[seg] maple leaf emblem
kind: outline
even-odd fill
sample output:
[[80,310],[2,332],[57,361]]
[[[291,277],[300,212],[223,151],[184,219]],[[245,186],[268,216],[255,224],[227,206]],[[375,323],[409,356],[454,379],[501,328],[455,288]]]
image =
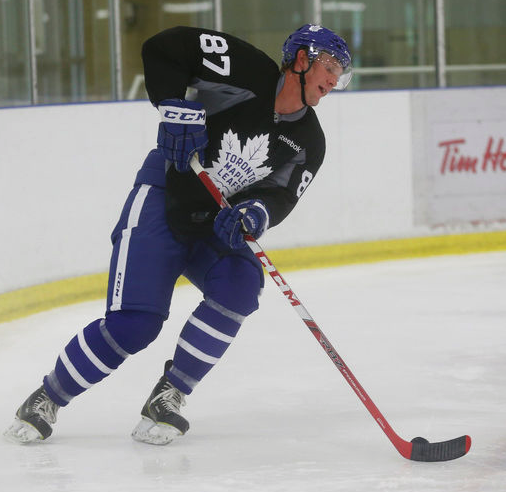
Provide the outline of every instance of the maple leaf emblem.
[[243,188],[266,177],[272,172],[272,168],[264,165],[268,157],[269,143],[269,134],[264,134],[247,139],[243,148],[237,135],[230,130],[223,135],[217,161],[212,161],[213,167],[206,170],[218,188],[226,198]]

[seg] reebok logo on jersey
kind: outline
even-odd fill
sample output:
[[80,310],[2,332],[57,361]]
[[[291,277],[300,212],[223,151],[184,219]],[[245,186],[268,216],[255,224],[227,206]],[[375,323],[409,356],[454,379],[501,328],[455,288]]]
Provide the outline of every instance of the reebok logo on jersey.
[[204,110],[199,110],[185,109],[172,106],[159,106],[159,111],[161,115],[163,122],[175,123],[188,124],[195,124],[204,125],[206,121],[206,114]]
[[278,137],[278,139],[282,141],[288,145],[292,148],[298,153],[302,152],[301,151],[301,147],[300,146],[295,144],[292,140],[289,139],[285,136],[280,134]]

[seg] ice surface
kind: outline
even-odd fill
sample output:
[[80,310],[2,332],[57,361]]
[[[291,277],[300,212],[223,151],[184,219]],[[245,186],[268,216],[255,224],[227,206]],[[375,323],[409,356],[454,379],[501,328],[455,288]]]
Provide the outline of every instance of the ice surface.
[[[410,260],[290,273],[284,276],[394,429],[407,441],[418,435],[437,442],[469,433],[474,441],[469,455],[447,463],[418,463],[403,459],[396,451],[275,285],[267,278],[260,311],[249,318],[226,355],[188,399],[183,412],[192,424],[188,435],[163,448],[134,442],[129,434],[137,422],[142,405],[162,372],[164,361],[171,357],[180,328],[201,297],[193,287],[181,287],[175,291],[171,316],[158,339],[143,352],[129,358],[118,371],[62,409],[52,437],[44,443],[21,446],[0,439],[0,490],[11,492],[80,491],[269,492],[371,492],[375,491],[432,492],[504,492],[506,483],[506,252]],[[38,386],[66,342],[88,322],[102,315],[103,302],[97,301],[54,310],[0,325],[0,427],[8,427],[19,404]]]

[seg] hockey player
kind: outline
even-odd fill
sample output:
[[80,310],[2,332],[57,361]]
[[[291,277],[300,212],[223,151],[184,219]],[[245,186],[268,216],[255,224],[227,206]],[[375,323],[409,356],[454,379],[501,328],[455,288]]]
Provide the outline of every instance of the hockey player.
[[[163,31],[144,42],[142,52],[148,96],[161,115],[156,148],[149,153],[141,168],[112,235],[113,246],[105,317],[91,322],[64,347],[50,373],[43,378],[43,384],[19,408],[14,422],[4,435],[13,440],[25,443],[49,438],[59,408],[115,370],[128,356],[142,350],[156,338],[168,316],[174,284],[182,274],[203,292],[203,299],[183,326],[172,360],[166,362],[164,372],[142,408],[141,419],[131,435],[138,441],[164,445],[188,430],[189,424],[179,411],[186,398],[215,364],[232,342],[245,318],[258,308],[258,298],[264,282],[260,264],[243,241],[244,231],[257,238],[286,218],[313,179],[324,159],[325,140],[313,107],[335,87],[343,89],[351,79],[351,59],[346,42],[330,30],[308,23],[290,35],[284,43],[281,72],[275,62],[250,44],[227,34],[198,28],[178,27]],[[189,166],[194,153],[232,206],[221,211]],[[195,97],[185,99],[188,87],[193,88]]]

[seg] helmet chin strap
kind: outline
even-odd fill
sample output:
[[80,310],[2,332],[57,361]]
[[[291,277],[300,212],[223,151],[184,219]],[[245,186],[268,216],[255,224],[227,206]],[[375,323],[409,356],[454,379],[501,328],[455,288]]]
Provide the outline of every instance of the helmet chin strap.
[[307,106],[307,104],[305,96],[305,87],[306,83],[305,74],[307,71],[300,71],[302,72],[298,72],[301,89],[301,100],[304,106]]
[[299,75],[299,79],[301,88],[301,100],[304,106],[307,106],[307,104],[305,96],[305,87],[306,83],[305,74],[310,70],[314,60],[308,60],[309,64],[308,68],[306,70],[296,71],[292,66],[292,72]]

